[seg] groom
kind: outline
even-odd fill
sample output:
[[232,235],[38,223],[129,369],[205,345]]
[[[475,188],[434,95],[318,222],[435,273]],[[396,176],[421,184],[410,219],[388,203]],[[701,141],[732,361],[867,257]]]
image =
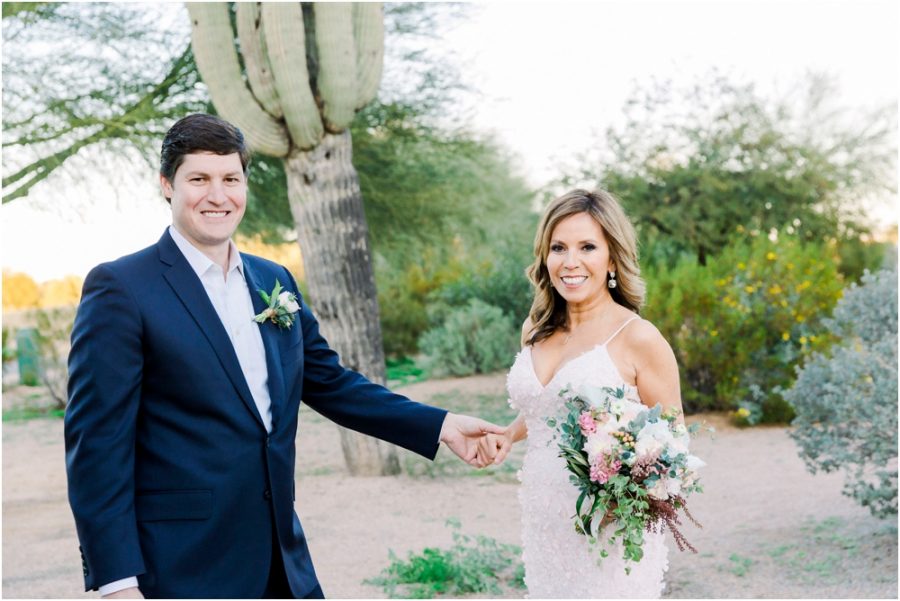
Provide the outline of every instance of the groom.
[[[172,211],[172,223],[156,245],[96,268],[87,276],[73,330],[65,436],[69,497],[79,536],[86,590],[99,588],[103,596],[125,597],[322,598],[302,527],[294,510],[295,441],[300,400],[338,424],[387,441],[433,459],[441,441],[472,466],[485,463],[476,455],[478,439],[486,432],[502,433],[502,427],[414,402],[344,368],[321,334],[290,273],[284,267],[255,256],[240,254],[231,238],[245,211],[249,154],[240,130],[215,116],[195,114],[178,121],[167,133],[162,146],[160,183]],[[291,324],[252,321],[267,308],[257,291],[271,292],[278,281],[299,300],[282,299],[294,318]]]

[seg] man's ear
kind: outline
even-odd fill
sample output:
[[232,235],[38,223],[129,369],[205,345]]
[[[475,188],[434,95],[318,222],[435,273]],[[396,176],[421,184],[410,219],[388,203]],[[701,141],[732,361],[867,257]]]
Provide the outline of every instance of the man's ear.
[[171,202],[171,198],[174,192],[173,186],[171,183],[164,175],[160,174],[160,186],[162,194],[166,198],[167,202]]

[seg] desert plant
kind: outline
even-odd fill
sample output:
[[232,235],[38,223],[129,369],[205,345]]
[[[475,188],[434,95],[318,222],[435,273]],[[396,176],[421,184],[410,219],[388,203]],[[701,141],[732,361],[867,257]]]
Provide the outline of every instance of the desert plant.
[[440,325],[426,332],[419,341],[420,350],[426,355],[425,367],[434,376],[446,375],[464,376],[476,373],[487,373],[510,367],[518,346],[519,333],[511,318],[505,315],[502,310],[477,299],[470,299],[467,305],[450,310]]
[[74,308],[56,308],[35,310],[35,318],[38,334],[37,340],[41,361],[41,382],[46,388],[55,405],[55,409],[65,409],[67,402],[68,370],[67,365],[71,334],[74,321]]
[[643,315],[658,326],[675,351],[681,372],[685,411],[738,409],[749,422],[790,422],[793,410],[780,398],[779,387],[788,387],[794,379],[794,367],[813,351],[826,347],[830,341],[827,332],[822,332],[821,320],[829,315],[842,291],[842,280],[837,271],[833,245],[829,243],[803,243],[795,237],[783,236],[774,241],[765,236],[758,236],[750,242],[736,241],[702,266],[691,256],[683,258],[672,268],[648,268],[645,273],[648,285],[647,306]]
[[478,536],[474,539],[460,533],[459,520],[449,519],[446,524],[453,528],[454,545],[450,549],[426,548],[420,553],[410,553],[407,560],[401,560],[391,550],[389,556],[391,563],[379,576],[365,582],[382,586],[389,598],[432,598],[438,595],[453,597],[469,594],[478,593],[496,596],[501,593],[500,583],[516,588],[524,588],[524,572],[520,557],[521,550],[517,546],[500,543],[493,538]]
[[825,328],[841,340],[830,351],[814,354],[799,371],[795,385],[783,395],[794,407],[797,415],[791,435],[799,447],[800,454],[810,472],[846,470],[844,493],[869,509],[876,516],[885,517],[897,514],[898,375],[897,332],[898,321],[897,268],[893,265],[875,274],[867,273],[862,278],[861,285],[851,285],[835,309],[833,318],[825,321]]
[[16,358],[16,350],[10,343],[10,329],[4,326],[2,329],[2,359],[3,363],[14,361]]
[[[198,69],[218,113],[241,128],[253,151],[284,159],[287,194],[302,251],[311,304],[317,313],[321,329],[346,366],[384,384],[385,368],[377,298],[368,232],[357,173],[353,165],[351,135],[348,128],[356,113],[375,98],[382,75],[384,47],[383,6],[379,3],[236,3],[233,16],[228,3],[187,3],[192,25],[192,45]],[[396,450],[375,439],[341,429],[342,450],[351,475],[397,474],[400,470]]]

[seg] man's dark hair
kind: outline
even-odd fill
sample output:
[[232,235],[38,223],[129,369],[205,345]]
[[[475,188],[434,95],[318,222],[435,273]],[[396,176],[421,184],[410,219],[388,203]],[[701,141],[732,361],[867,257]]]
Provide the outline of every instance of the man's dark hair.
[[250,153],[242,133],[237,127],[216,116],[201,113],[187,116],[179,120],[168,130],[162,143],[160,172],[169,182],[173,182],[175,173],[184,160],[184,155],[202,152],[209,152],[221,155],[239,153],[244,175],[248,172],[250,161]]

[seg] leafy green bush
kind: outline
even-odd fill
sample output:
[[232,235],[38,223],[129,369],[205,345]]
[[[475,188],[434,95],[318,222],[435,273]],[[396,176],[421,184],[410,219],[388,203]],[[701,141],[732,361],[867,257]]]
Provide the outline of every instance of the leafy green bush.
[[425,367],[432,375],[439,376],[443,375],[464,376],[476,373],[488,373],[509,367],[518,348],[519,332],[511,317],[506,316],[500,308],[488,304],[478,299],[470,299],[467,305],[449,310],[441,324],[425,333],[420,340],[420,349],[426,356]]
[[393,268],[386,260],[376,261],[376,278],[378,285],[378,297],[385,354],[390,357],[414,355],[418,352],[418,340],[429,327],[428,296],[448,282],[460,277],[463,272],[463,265],[450,249],[447,253],[428,249],[417,255],[416,260],[405,264],[402,269]]
[[391,551],[389,555],[391,563],[378,577],[364,582],[382,586],[388,598],[432,598],[439,594],[453,598],[474,593],[486,593],[495,597],[501,593],[500,583],[516,588],[524,588],[524,568],[520,559],[521,550],[517,546],[499,543],[495,539],[483,536],[472,538],[459,532],[459,521],[449,519],[446,523],[454,529],[453,537],[454,545],[450,549],[426,548],[420,553],[410,553],[406,561],[401,560]]
[[404,356],[397,358],[390,358],[386,360],[386,376],[391,385],[398,385],[402,386],[425,380],[424,370],[418,367],[413,359]]
[[842,292],[842,279],[838,272],[833,245],[801,242],[795,238],[783,236],[777,242],[759,235],[755,239],[734,242],[702,266],[693,258],[680,259],[672,269],[650,267],[645,273],[648,286],[647,303],[644,316],[656,325],[673,347],[680,366],[685,410],[690,413],[705,410],[739,410],[736,415],[750,423],[791,421],[792,410],[779,394],[779,387],[789,386],[794,377],[794,367],[813,351],[827,347],[831,337],[821,332],[821,320],[828,316]]
[[888,243],[868,242],[857,238],[841,239],[837,245],[837,250],[840,260],[839,269],[847,282],[859,282],[863,274],[867,271],[875,272],[881,267],[887,252],[893,252]]
[[498,243],[491,253],[491,258],[482,262],[456,279],[449,281],[429,295],[429,301],[446,309],[462,306],[474,298],[499,308],[507,315],[520,323],[524,320],[529,311],[533,296],[531,285],[524,271],[532,260],[530,248],[525,244]]
[[14,361],[17,357],[15,348],[10,344],[11,340],[10,331],[5,325],[2,329],[2,361],[5,363],[9,361]]
[[795,408],[797,415],[791,435],[800,448],[800,454],[809,470],[830,472],[842,468],[847,469],[844,493],[870,509],[873,515],[886,517],[897,514],[898,473],[897,468],[898,328],[897,268],[895,264],[879,273],[863,275],[861,286],[851,285],[835,309],[833,319],[825,321],[825,327],[840,340],[828,353],[815,353],[798,373],[795,385],[783,395]]

